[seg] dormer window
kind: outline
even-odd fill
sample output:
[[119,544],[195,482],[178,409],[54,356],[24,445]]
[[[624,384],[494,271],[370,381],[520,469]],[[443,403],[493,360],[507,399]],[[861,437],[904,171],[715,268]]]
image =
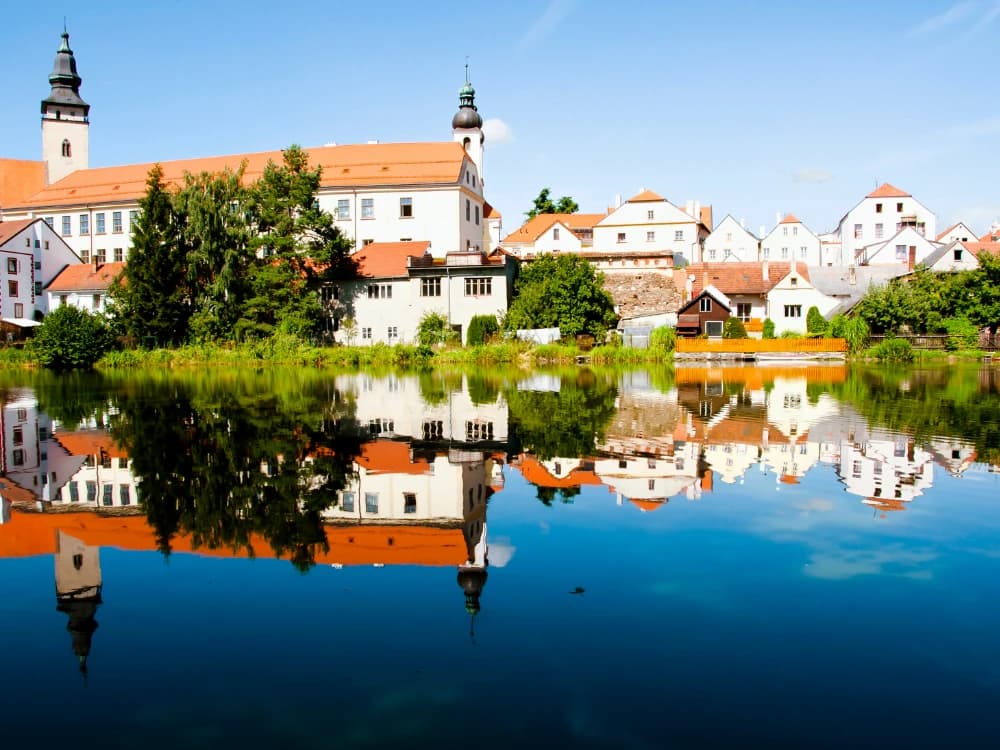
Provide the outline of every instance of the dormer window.
[[67,158],[71,157],[71,145],[68,139],[64,139],[61,146],[61,150],[62,156]]

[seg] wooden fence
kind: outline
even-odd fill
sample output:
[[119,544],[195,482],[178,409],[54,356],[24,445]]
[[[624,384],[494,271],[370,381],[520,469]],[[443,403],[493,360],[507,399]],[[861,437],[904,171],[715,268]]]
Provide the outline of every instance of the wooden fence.
[[676,352],[680,354],[746,354],[769,353],[846,353],[847,348],[845,339],[808,338],[792,339],[697,339],[677,338],[675,346]]

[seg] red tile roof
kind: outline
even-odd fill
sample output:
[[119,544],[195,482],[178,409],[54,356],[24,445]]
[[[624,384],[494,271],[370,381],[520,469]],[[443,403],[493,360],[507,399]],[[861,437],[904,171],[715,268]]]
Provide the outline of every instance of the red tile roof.
[[[763,279],[763,262],[727,263],[708,263],[690,264],[685,270],[688,276],[694,276],[692,295],[692,299],[700,293],[706,284],[711,285],[727,296],[735,294],[766,294],[783,278],[791,271],[791,264],[787,262],[768,262],[768,280]],[[798,271],[804,278],[808,278],[805,267],[799,264]]]
[[1000,256],[1000,242],[964,242],[959,243],[970,252],[973,256],[978,258],[983,253],[987,253]]
[[378,440],[362,444],[361,449],[361,454],[355,459],[357,463],[371,473],[413,474],[414,475],[427,474],[431,471],[429,463],[424,459],[412,460],[409,444],[390,440]]
[[1000,229],[992,229],[980,238],[980,242],[995,242],[1000,240]]
[[534,242],[554,224],[558,222],[566,226],[572,231],[591,229],[607,215],[603,214],[587,214],[575,213],[573,214],[540,214],[534,217],[506,237],[502,242],[514,244]]
[[53,438],[71,455],[83,456],[104,454],[116,458],[128,458],[128,453],[118,446],[116,442],[108,432],[100,430],[87,430],[65,431],[60,431],[53,433]]
[[[364,144],[307,148],[310,166],[322,166],[321,187],[344,187],[407,184],[436,184],[459,183],[466,154],[461,144],[448,142],[426,143]],[[4,207],[35,207],[138,200],[145,194],[147,176],[154,163],[79,170],[17,202]],[[160,162],[166,183],[174,185],[182,184],[185,173],[220,172],[227,168],[236,170],[242,162],[246,163],[245,178],[252,182],[259,178],[269,161],[281,164],[282,151],[264,152]]]
[[911,197],[910,194],[888,183],[884,183],[865,197],[870,198],[882,198],[905,197]]
[[802,223],[798,218],[791,214],[787,214],[778,224],[783,224]]
[[12,206],[22,202],[31,195],[42,189],[45,183],[45,163],[41,161],[33,161],[9,159],[0,159],[0,208]]
[[602,484],[601,480],[593,471],[577,467],[573,469],[564,477],[556,477],[540,462],[534,457],[522,455],[517,466],[524,479],[535,486],[554,488],[564,488],[577,487],[585,485],[598,485]]
[[63,269],[49,285],[47,291],[55,292],[106,291],[110,286],[112,282],[123,270],[126,265],[122,262],[103,263],[96,267],[91,263],[70,265]]
[[652,191],[647,189],[629,199],[627,203],[638,202],[657,202],[666,200],[663,197]]
[[411,242],[388,242],[371,243],[354,253],[352,257],[357,263],[359,275],[366,277],[380,277],[407,276],[407,257],[422,257],[429,251],[430,241],[413,241]]
[[39,218],[24,219],[9,221],[0,221],[0,247],[36,221],[43,221]]

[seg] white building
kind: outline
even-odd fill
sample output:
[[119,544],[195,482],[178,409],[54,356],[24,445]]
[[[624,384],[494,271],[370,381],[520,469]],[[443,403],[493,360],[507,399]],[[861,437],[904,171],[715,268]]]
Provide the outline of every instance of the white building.
[[676,262],[684,264],[700,260],[704,241],[711,232],[711,206],[702,206],[696,201],[689,201],[683,210],[651,190],[644,190],[618,207],[594,226],[593,252],[613,257],[662,257],[670,268]]
[[979,236],[963,222],[957,222],[940,233],[934,238],[938,242],[948,244],[955,241],[968,242],[976,242]]
[[810,307],[816,306],[821,314],[825,315],[838,304],[838,300],[832,298],[820,291],[810,282],[807,271],[804,267],[793,264],[791,271],[777,282],[767,294],[767,316],[775,323],[775,329],[778,334],[788,331],[804,334],[807,330],[807,315]]
[[113,282],[123,271],[125,266],[124,262],[110,263],[100,263],[95,259],[93,262],[84,264],[79,263],[67,266],[45,289],[48,308],[54,310],[63,305],[70,305],[89,312],[104,314],[108,309],[109,291]]
[[923,238],[934,238],[936,234],[936,215],[908,193],[885,182],[866,196],[840,219],[836,232],[841,246],[841,257],[836,264],[843,265],[854,263],[862,250],[873,243],[884,242],[908,227],[913,227]]
[[593,249],[593,227],[607,216],[605,214],[540,214],[530,219],[523,225],[503,239],[502,245],[504,249],[518,257],[524,259],[547,253],[584,253]]
[[58,236],[48,224],[40,219],[20,219],[0,222],[0,271],[3,275],[3,280],[0,284],[0,318],[18,325],[27,326],[42,318],[50,309],[44,289],[67,265],[79,263],[79,259],[66,243]]
[[704,241],[703,261],[708,262],[754,262],[758,261],[760,240],[735,219],[731,215],[727,215],[712,231]]
[[800,263],[804,265],[820,265],[822,261],[820,239],[791,213],[780,219],[772,231],[762,238],[760,256],[762,260]]
[[922,263],[930,270],[938,272],[954,272],[974,269],[979,267],[978,256],[978,247],[983,243],[955,240],[946,245],[940,247],[923,259]]
[[942,245],[930,240],[915,227],[907,225],[888,239],[859,248],[855,252],[854,262],[860,265],[906,264],[910,270],[922,263]]

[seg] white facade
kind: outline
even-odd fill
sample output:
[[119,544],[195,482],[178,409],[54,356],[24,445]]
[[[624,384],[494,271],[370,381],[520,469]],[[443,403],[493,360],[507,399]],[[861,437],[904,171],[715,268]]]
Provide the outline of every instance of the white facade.
[[946,244],[957,241],[966,242],[976,242],[979,236],[963,222],[958,222],[950,227],[935,238],[937,242],[945,243]]
[[776,333],[780,334],[787,331],[802,333],[807,332],[807,314],[810,307],[816,306],[821,314],[825,314],[836,306],[837,301],[816,289],[798,270],[794,269],[771,289],[767,296],[768,317],[774,322]]
[[924,263],[931,270],[937,272],[952,272],[974,270],[980,266],[976,254],[967,248],[962,241],[953,241],[925,259]]
[[731,215],[727,215],[713,230],[704,241],[703,261],[708,262],[725,261],[748,262],[754,262],[758,260],[759,250],[759,240],[735,219]]
[[936,234],[936,219],[935,214],[909,194],[890,185],[884,184],[864,198],[841,219],[838,226],[838,233],[842,248],[839,266],[855,262],[861,250],[867,246],[889,239],[908,226],[912,226],[923,238],[934,238]]
[[793,216],[786,216],[761,241],[761,260],[801,263],[805,265],[821,265],[822,259],[820,239],[800,221]]
[[595,225],[593,236],[593,250],[598,253],[617,254],[670,253],[677,262],[685,263],[697,261],[701,256],[702,246],[710,231],[696,216],[700,213],[700,207],[696,202],[691,205],[693,215],[650,191],[644,191],[615,210]]
[[913,227],[906,227],[883,242],[870,245],[861,248],[856,251],[856,260],[860,265],[889,264],[907,263],[912,268],[923,262],[942,245],[929,239]]
[[[584,248],[584,244],[571,229],[571,228],[561,221],[557,221],[541,233],[526,252],[537,254],[567,252],[581,252]],[[525,254],[524,249],[521,254]]]
[[11,319],[35,319],[35,313],[47,314],[50,309],[48,298],[43,290],[64,267],[71,264],[79,263],[79,259],[45,221],[20,222],[10,221],[0,224],[0,233],[7,226],[25,224],[20,230],[12,233],[0,246],[0,270],[3,280],[0,284],[0,317]]

